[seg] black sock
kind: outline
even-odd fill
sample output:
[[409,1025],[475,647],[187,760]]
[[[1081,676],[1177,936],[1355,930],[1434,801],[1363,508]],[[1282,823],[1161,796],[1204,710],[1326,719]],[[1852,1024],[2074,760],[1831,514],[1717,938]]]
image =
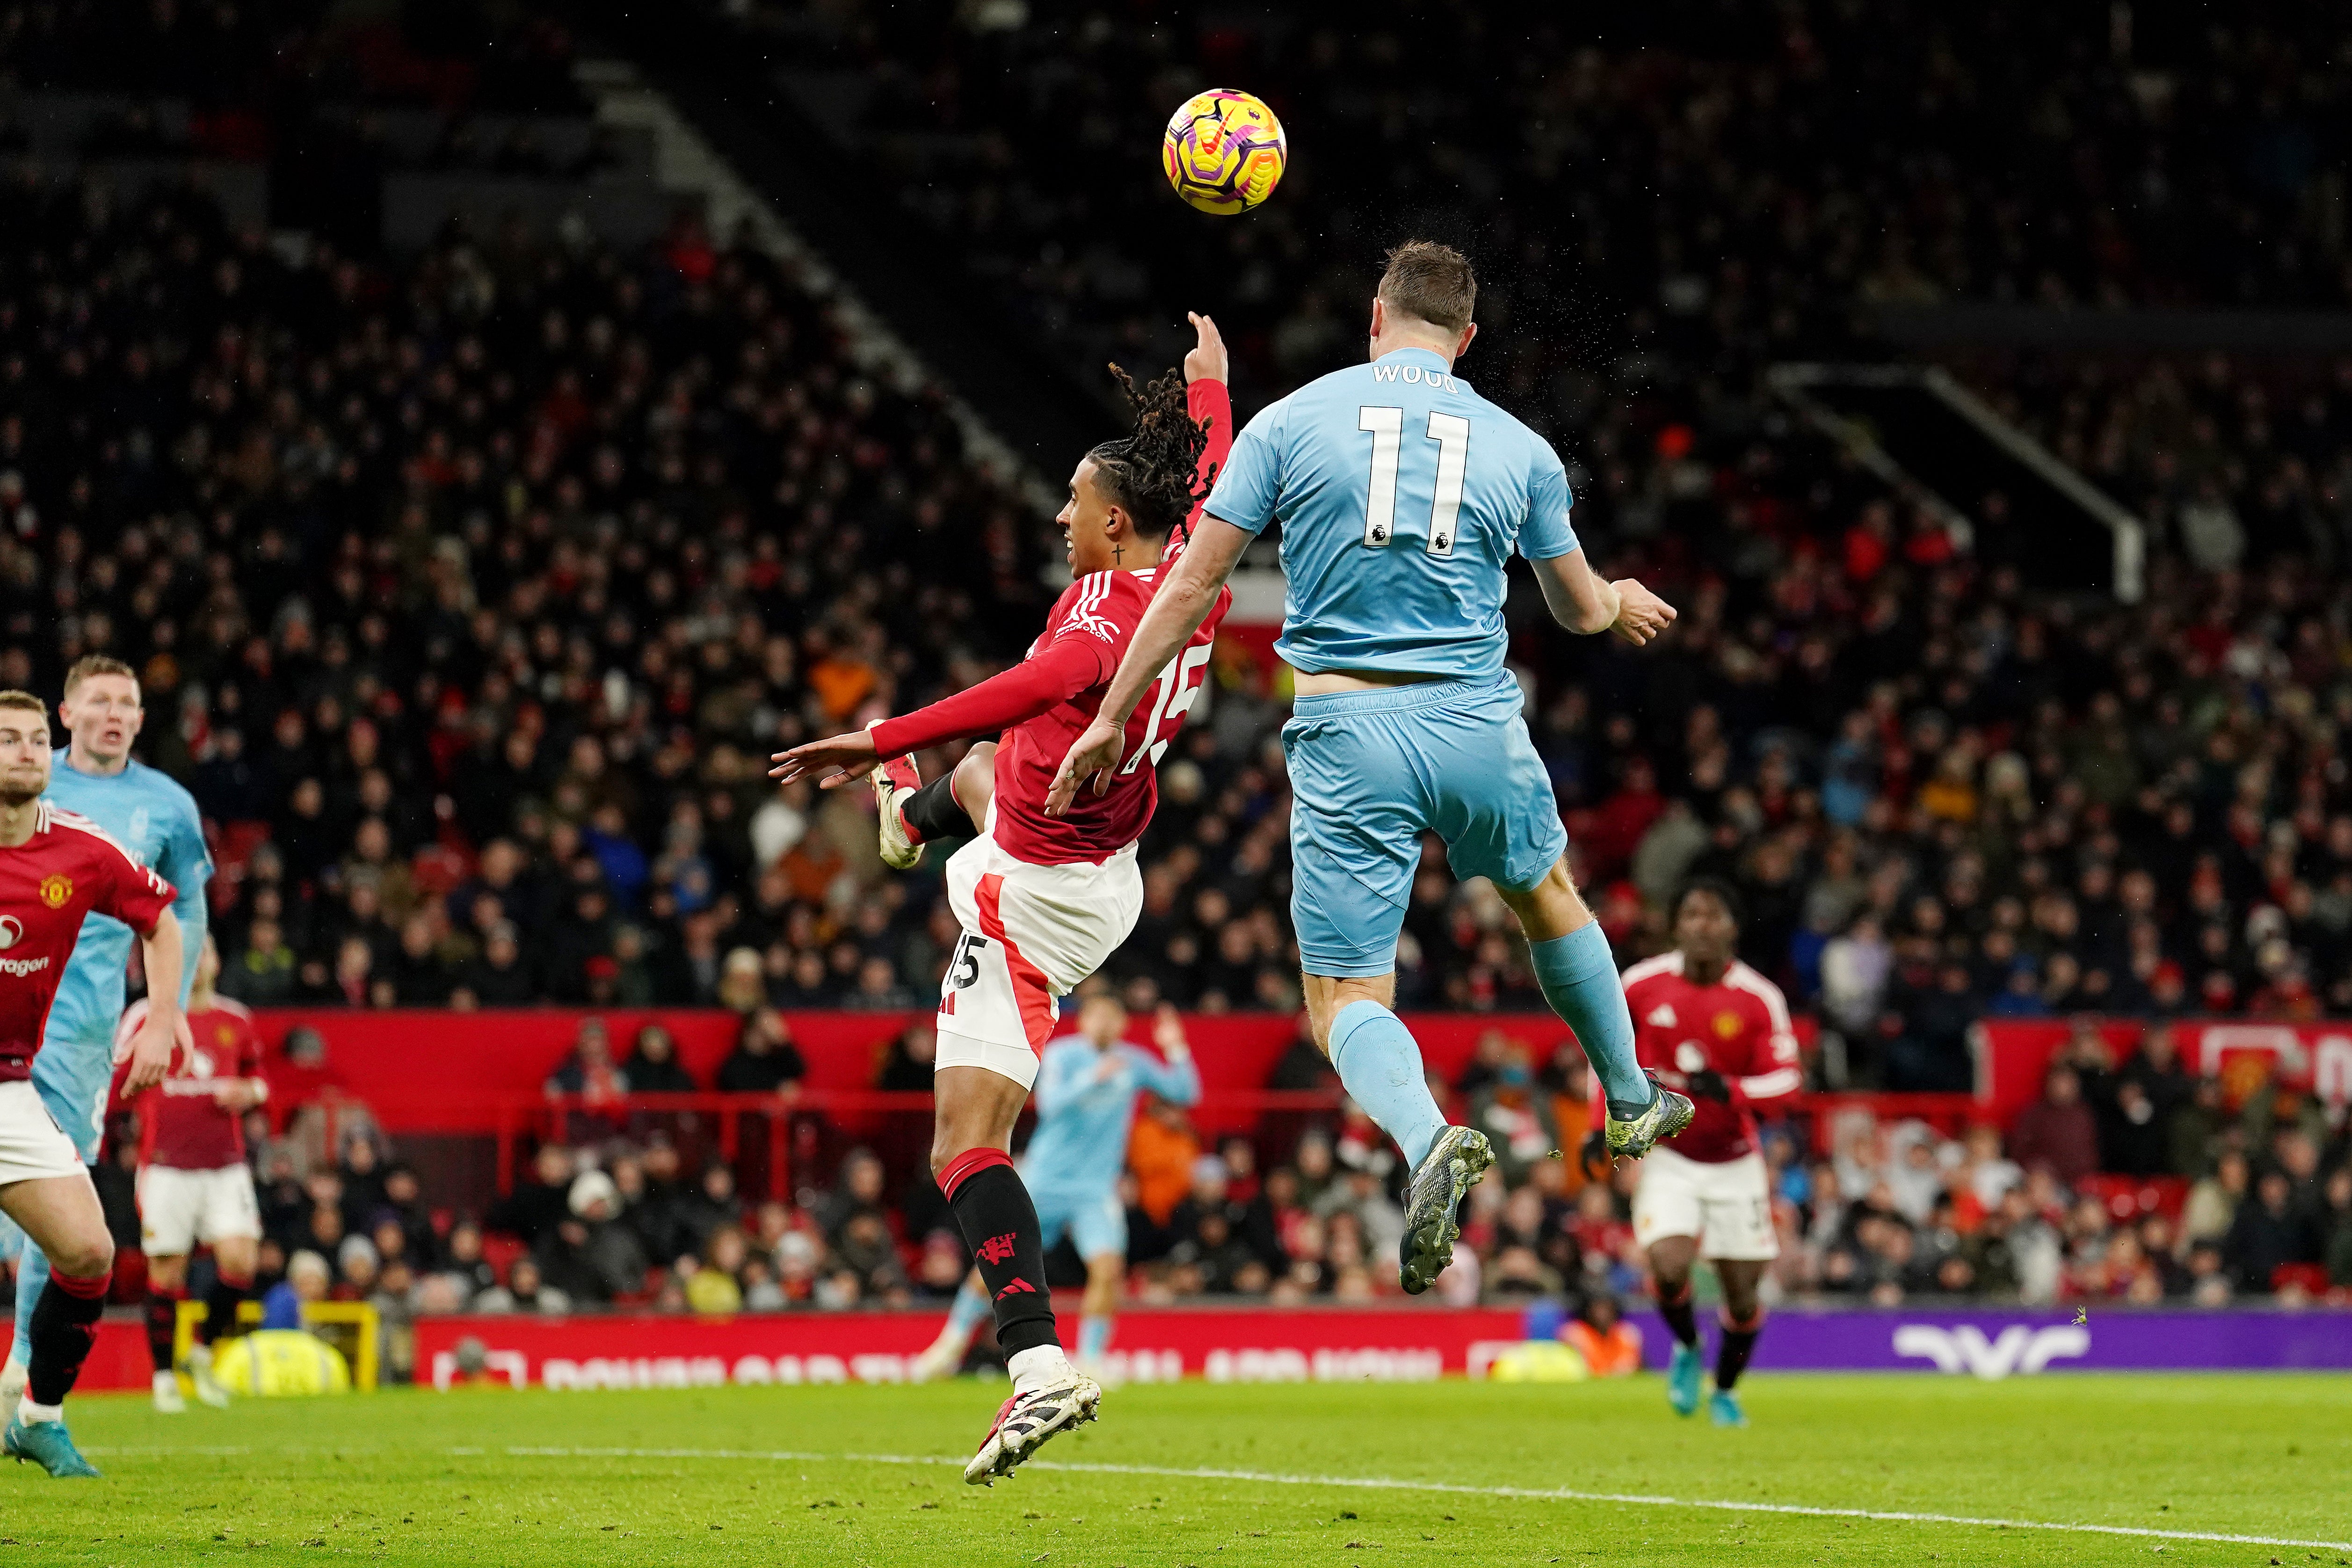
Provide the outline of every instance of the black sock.
[[238,1320],[238,1311],[245,1299],[245,1290],[242,1286],[216,1277],[205,1299],[206,1315],[202,1331],[203,1341],[207,1344],[215,1344],[234,1337],[243,1331]]
[[1660,1291],[1658,1305],[1662,1316],[1677,1341],[1686,1347],[1696,1348],[1699,1339],[1693,1306],[1691,1288],[1686,1280],[1674,1295]]
[[971,817],[954,798],[951,787],[952,774],[940,776],[920,787],[900,804],[901,816],[913,838],[925,842],[946,837],[970,837],[974,832]]
[[175,1364],[174,1345],[178,1303],[185,1297],[178,1290],[167,1293],[151,1287],[144,1309],[146,1333],[154,1371],[161,1373],[172,1371]]
[[37,1405],[59,1405],[70,1392],[93,1345],[98,1321],[102,1314],[109,1279],[73,1279],[53,1273],[37,1300],[30,1324],[26,1395]]
[[1045,1269],[1041,1226],[1031,1198],[1004,1151],[977,1148],[955,1158],[940,1173],[940,1182],[991,1297],[999,1346],[1007,1358],[1034,1347],[1058,1343]]
[[1736,1325],[1727,1318],[1723,1320],[1715,1381],[1718,1391],[1728,1391],[1733,1388],[1747,1365],[1759,1334],[1764,1314],[1760,1309],[1744,1326]]

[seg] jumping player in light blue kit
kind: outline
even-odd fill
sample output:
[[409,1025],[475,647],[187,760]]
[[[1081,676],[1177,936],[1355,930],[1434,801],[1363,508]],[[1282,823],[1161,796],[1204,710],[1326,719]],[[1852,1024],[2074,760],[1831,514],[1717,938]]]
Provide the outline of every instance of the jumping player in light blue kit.
[[[128,664],[95,654],[79,660],[68,673],[58,714],[71,736],[66,758],[54,768],[45,798],[93,822],[178,891],[173,909],[188,954],[201,952],[206,926],[205,889],[214,869],[194,798],[173,779],[131,758],[130,752],[143,720],[139,684]],[[127,965],[134,933],[121,921],[93,912],[86,918],[70,960],[65,968],[33,1068],[33,1083],[47,1108],[89,1164],[99,1159],[119,1023],[126,1007]],[[26,1380],[32,1311],[49,1272],[48,1259],[10,1224],[5,1246],[19,1254],[15,1332],[5,1367],[0,1370],[0,1408],[15,1398]],[[184,1007],[197,967],[192,957],[182,973],[180,1000]]]
[[[1118,1191],[1138,1097],[1146,1090],[1182,1107],[1197,1103],[1202,1088],[1174,1009],[1163,1004],[1155,1023],[1154,1040],[1166,1060],[1122,1041],[1129,1016],[1115,997],[1099,994],[1083,1002],[1077,1034],[1047,1044],[1032,1099],[1039,1119],[1018,1168],[1035,1205],[1048,1252],[1066,1232],[1088,1269],[1077,1357],[1081,1369],[1098,1375],[1125,1277],[1128,1244],[1126,1215]],[[915,1381],[950,1376],[961,1365],[974,1331],[992,1309],[976,1270],[959,1291],[940,1334],[914,1364]]]
[[1483,1133],[1447,1124],[1427,1089],[1418,1046],[1392,1011],[1395,949],[1425,830],[1442,837],[1457,877],[1487,877],[1519,920],[1547,1002],[1572,1028],[1607,1093],[1609,1147],[1630,1158],[1689,1124],[1692,1102],[1656,1085],[1635,1063],[1633,1029],[1607,940],[1570,879],[1559,812],[1521,715],[1523,693],[1504,668],[1506,566],[1514,552],[1528,560],[1555,620],[1577,634],[1612,632],[1638,647],[1662,632],[1676,613],[1639,583],[1595,578],[1571,528],[1564,468],[1547,443],[1453,373],[1474,337],[1475,283],[1468,260],[1447,247],[1416,241],[1393,249],[1371,310],[1370,363],[1328,374],[1265,408],[1242,430],[1184,556],[1147,610],[1091,727],[1074,742],[1048,795],[1051,814],[1119,763],[1123,724],[1146,688],[1202,618],[1249,542],[1277,519],[1288,595],[1278,651],[1297,671],[1294,716],[1283,731],[1292,784],[1293,910],[1312,1029],[1351,1097],[1397,1142],[1413,1169],[1399,1276],[1407,1293],[1424,1292],[1451,1260],[1460,1201],[1494,1158]]

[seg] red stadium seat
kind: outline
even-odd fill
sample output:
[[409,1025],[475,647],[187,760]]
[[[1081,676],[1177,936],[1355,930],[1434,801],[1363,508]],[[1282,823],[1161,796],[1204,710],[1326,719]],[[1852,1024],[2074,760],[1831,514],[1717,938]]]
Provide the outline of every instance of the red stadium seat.
[[529,1250],[527,1244],[518,1237],[507,1233],[485,1233],[483,1239],[483,1256],[499,1283],[505,1284],[511,1263]]
[[2177,1218],[2185,1204],[2189,1183],[2180,1177],[2145,1177],[2104,1173],[2086,1177],[2080,1186],[2081,1194],[2098,1198],[2116,1222],[2128,1222],[2150,1214],[2159,1214],[2168,1218]]
[[2294,1288],[2313,1297],[2325,1297],[2329,1289],[2329,1279],[2325,1266],[2315,1263],[2287,1263],[2277,1266],[2272,1273],[2270,1284],[2273,1293]]

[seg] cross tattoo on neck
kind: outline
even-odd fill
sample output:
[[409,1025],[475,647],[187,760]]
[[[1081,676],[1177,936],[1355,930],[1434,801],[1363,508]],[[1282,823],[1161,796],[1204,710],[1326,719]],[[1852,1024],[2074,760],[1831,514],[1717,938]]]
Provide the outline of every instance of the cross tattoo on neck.
[[1113,551],[1115,564],[1123,562],[1124,547],[1115,545]]

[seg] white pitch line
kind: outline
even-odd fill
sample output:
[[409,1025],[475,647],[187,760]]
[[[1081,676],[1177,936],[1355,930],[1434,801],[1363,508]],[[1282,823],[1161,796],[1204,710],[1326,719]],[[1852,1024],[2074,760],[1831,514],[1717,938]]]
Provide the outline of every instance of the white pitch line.
[[[1577,1501],[1763,1514],[2106,1535],[2168,1541],[2352,1550],[2350,1542],[1969,1516],[1924,1511],[1884,1510],[1553,1489],[1476,1485],[1393,1478],[1300,1475],[1210,1468],[1184,1468],[1034,1460],[1022,1468],[1063,1472],[1439,1493],[1526,1500]],[[502,1451],[510,1458],[695,1458],[746,1461],[865,1463],[914,1466],[963,1465],[962,1458],[942,1456],[686,1448],[509,1447]],[[480,1454],[481,1449],[452,1449],[453,1454]]]

